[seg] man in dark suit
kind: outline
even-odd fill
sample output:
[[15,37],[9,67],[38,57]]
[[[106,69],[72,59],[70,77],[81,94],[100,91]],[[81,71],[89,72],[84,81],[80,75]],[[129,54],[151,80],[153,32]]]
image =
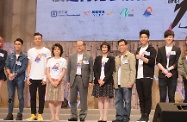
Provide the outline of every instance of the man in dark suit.
[[157,64],[159,68],[159,82],[160,98],[160,102],[166,102],[166,98],[167,92],[168,91],[169,102],[175,103],[175,94],[177,83],[178,74],[177,67],[178,60],[181,53],[181,52],[180,48],[174,45],[174,32],[170,30],[166,30],[164,34],[165,42],[165,46],[160,47],[158,50],[157,60]]
[[67,120],[70,121],[77,121],[78,116],[77,113],[77,92],[79,92],[80,98],[81,109],[79,115],[80,121],[85,121],[85,120],[87,113],[87,102],[88,86],[90,86],[92,85],[93,77],[93,58],[89,55],[84,53],[84,51],[85,43],[82,41],[77,41],[76,45],[77,53],[74,54],[70,56],[68,60],[67,73],[67,86],[70,87],[70,97],[71,113],[71,117]]

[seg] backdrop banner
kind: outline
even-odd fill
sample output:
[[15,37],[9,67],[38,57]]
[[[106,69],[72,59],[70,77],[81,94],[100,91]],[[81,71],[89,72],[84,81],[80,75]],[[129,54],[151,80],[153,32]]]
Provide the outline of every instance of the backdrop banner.
[[168,29],[172,29],[175,33],[175,40],[183,40],[187,34],[187,0],[37,0],[37,10],[36,31],[42,33],[45,41],[73,41],[82,39],[88,41],[113,41],[118,40],[122,38],[129,40],[139,40],[139,31],[142,29],[149,29],[151,33],[150,40],[163,40],[164,36],[163,35],[164,31]]

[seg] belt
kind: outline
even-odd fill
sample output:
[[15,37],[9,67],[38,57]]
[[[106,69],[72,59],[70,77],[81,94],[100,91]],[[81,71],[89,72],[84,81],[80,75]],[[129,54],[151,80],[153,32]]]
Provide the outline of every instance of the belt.
[[74,76],[81,77],[83,76],[81,75],[77,75],[77,74]]

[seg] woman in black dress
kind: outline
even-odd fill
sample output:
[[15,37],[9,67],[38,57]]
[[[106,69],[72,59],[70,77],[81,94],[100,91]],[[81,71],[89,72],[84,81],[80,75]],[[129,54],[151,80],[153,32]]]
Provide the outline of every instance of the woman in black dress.
[[3,47],[3,45],[4,41],[2,37],[0,35],[0,104],[1,102],[2,98],[1,100],[1,95],[2,85],[5,80],[6,80],[6,76],[4,70],[5,63],[7,56],[7,51],[6,51],[2,49]]
[[115,68],[115,64],[114,57],[108,55],[109,50],[110,52],[110,47],[109,43],[105,42],[103,42],[100,47],[101,51],[102,51],[102,55],[101,56],[97,56],[95,60],[93,69],[94,73],[94,78],[95,76],[94,83],[92,94],[93,96],[98,98],[98,105],[100,113],[100,117],[98,121],[99,122],[106,122],[107,120],[107,114],[109,103],[109,98],[113,98],[114,94],[113,87],[113,72]]

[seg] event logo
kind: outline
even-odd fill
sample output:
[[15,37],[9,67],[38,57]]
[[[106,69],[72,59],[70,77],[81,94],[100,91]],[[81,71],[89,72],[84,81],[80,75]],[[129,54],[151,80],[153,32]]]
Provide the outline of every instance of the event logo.
[[168,3],[180,3],[180,0],[168,0]]
[[122,15],[126,17],[133,17],[134,16],[133,11],[134,13],[134,9],[131,9],[131,10],[128,8],[124,8],[120,13],[120,15]]
[[104,10],[94,10],[93,9],[92,14],[97,17],[100,16],[104,16],[105,12]]
[[[171,31],[174,27],[175,29],[175,27],[180,21],[187,11],[187,0],[183,0],[180,4],[176,4],[174,11],[175,13],[178,9],[178,13],[172,23],[169,28]],[[180,22],[179,27],[179,28],[183,28],[187,29],[187,26],[184,26],[182,27]]]
[[153,14],[151,14],[152,12],[152,7],[148,6],[148,7],[145,11],[143,15],[147,17],[149,17],[149,16]]
[[93,10],[91,11],[85,11],[82,13],[86,16],[90,15],[90,12],[93,16],[98,17],[100,17],[105,15],[108,16],[112,14],[114,12],[112,10],[108,12],[105,12],[105,10]]
[[80,14],[69,14],[67,10],[62,10],[56,11],[58,10],[54,10],[52,11],[51,12],[51,17],[65,16],[80,16]]
[[91,11],[85,11],[83,12],[85,16],[88,16],[90,12]]

